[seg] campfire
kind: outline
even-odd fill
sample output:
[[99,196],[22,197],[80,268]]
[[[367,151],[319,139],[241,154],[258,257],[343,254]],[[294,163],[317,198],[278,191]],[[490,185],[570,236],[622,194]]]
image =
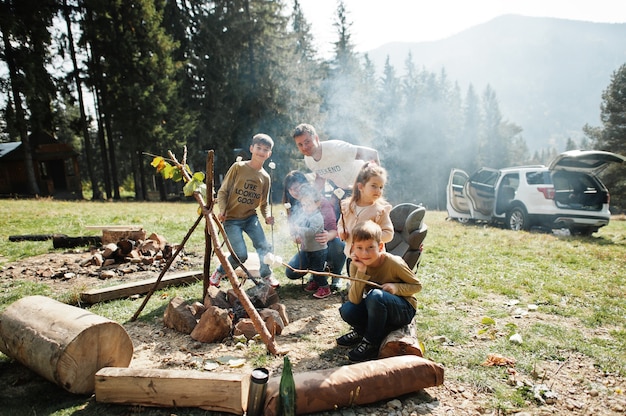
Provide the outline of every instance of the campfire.
[[[194,302],[190,304],[180,297],[173,298],[168,305],[164,314],[164,325],[185,334],[189,334],[194,340],[207,343],[221,342],[232,336],[247,341],[258,338],[259,334],[245,309],[236,295],[233,289],[227,291],[211,286],[203,302]],[[272,336],[280,335],[289,321],[286,307],[280,303],[278,294],[271,286],[259,281],[256,285],[246,290],[246,294],[254,306]]]

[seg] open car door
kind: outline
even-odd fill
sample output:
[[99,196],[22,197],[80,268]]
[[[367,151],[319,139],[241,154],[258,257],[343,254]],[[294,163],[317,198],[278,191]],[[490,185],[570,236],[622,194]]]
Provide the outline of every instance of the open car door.
[[460,221],[466,221],[472,219],[468,201],[465,195],[464,187],[469,177],[467,173],[459,169],[452,169],[450,175],[447,187],[447,211],[450,218],[458,219]]
[[572,150],[560,154],[552,161],[549,167],[550,171],[560,170],[575,171],[589,173],[596,175],[602,171],[611,163],[616,163],[620,164],[625,162],[626,158],[620,155],[614,153],[603,151],[594,151]]
[[494,211],[495,203],[495,185],[500,175],[498,170],[483,167],[469,177],[464,189],[464,193],[466,197],[471,205],[472,217],[478,220],[491,220]]

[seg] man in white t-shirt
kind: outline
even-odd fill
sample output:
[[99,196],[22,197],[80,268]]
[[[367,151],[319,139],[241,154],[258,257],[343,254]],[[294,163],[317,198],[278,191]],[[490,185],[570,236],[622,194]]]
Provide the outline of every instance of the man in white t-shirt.
[[[338,220],[340,213],[340,200],[351,195],[353,185],[360,170],[364,163],[368,161],[373,161],[380,165],[378,153],[376,149],[356,145],[340,140],[329,140],[321,142],[313,125],[303,123],[294,128],[293,137],[299,150],[304,156],[305,165],[315,174],[315,187],[323,193],[327,179],[336,190],[332,193],[331,200]],[[337,238],[327,241],[329,236],[326,231],[316,235],[316,240],[321,243],[328,242],[328,260],[332,273],[340,274],[346,257],[339,250],[343,250],[343,243]],[[332,278],[332,285],[333,291],[341,286],[338,278]]]
[[373,161],[380,164],[377,150],[368,147],[355,145],[341,140],[330,140],[321,142],[314,127],[309,124],[300,124],[294,129],[293,137],[299,150],[304,156],[304,160],[307,167],[316,174],[315,184],[318,189],[323,190],[327,179],[334,187],[343,189],[345,197],[351,193],[352,187],[360,169],[366,161]]

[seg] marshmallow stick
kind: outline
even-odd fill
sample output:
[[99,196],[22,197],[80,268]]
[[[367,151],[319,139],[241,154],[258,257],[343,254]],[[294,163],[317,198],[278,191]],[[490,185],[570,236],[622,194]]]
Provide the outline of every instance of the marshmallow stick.
[[377,283],[353,277],[349,276],[335,274],[330,272],[323,272],[308,270],[304,270],[296,269],[292,267],[288,264],[284,262],[280,256],[276,256],[271,253],[267,253],[263,258],[263,262],[273,267],[273,266],[282,265],[290,269],[295,272],[304,274],[309,273],[316,275],[323,276],[327,276],[361,282],[366,284],[377,288],[382,289],[381,285]]

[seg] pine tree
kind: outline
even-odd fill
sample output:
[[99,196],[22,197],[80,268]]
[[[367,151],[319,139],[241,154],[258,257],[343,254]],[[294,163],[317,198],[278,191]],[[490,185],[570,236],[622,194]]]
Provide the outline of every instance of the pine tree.
[[52,78],[45,67],[50,60],[50,47],[51,41],[50,29],[57,6],[53,3],[42,4],[36,0],[3,0],[0,4],[0,31],[3,37],[4,59],[8,66],[12,95],[12,103],[14,107],[15,121],[24,153],[28,191],[32,194],[39,194],[40,190],[36,180],[34,163],[32,157],[32,149],[29,137],[29,132],[36,134],[53,132],[54,120],[52,101],[55,95],[55,86]]
[[[610,84],[604,91],[602,95],[601,112],[601,128],[595,128],[585,125],[584,131],[588,137],[594,140],[594,148],[620,154],[626,157],[626,63],[612,74]],[[623,166],[610,166],[602,175],[603,181],[611,193],[611,204],[617,210],[626,210],[626,177]]]
[[322,95],[324,99],[322,110],[325,114],[326,119],[322,127],[318,128],[320,135],[361,145],[370,145],[370,143],[364,143],[362,139],[370,136],[364,127],[368,125],[363,121],[370,116],[370,109],[363,107],[364,98],[361,81],[363,80],[362,70],[352,39],[351,28],[352,24],[349,20],[348,12],[343,1],[339,0],[334,25],[337,35],[337,39],[334,43],[334,56],[329,65],[328,77],[324,81],[322,87]]
[[105,4],[95,0],[85,0],[85,6],[91,18],[91,27],[85,34],[86,39],[97,54],[96,58],[99,68],[93,68],[103,79],[100,92],[106,101],[104,111],[112,122],[113,134],[118,141],[113,144],[119,154],[129,158],[121,160],[132,174],[136,199],[146,199],[147,183],[146,165],[149,161],[142,153],[162,154],[176,143],[170,124],[175,125],[168,117],[176,114],[175,96],[177,87],[176,66],[171,55],[175,45],[161,26],[163,12],[161,2],[157,0],[112,1]]

